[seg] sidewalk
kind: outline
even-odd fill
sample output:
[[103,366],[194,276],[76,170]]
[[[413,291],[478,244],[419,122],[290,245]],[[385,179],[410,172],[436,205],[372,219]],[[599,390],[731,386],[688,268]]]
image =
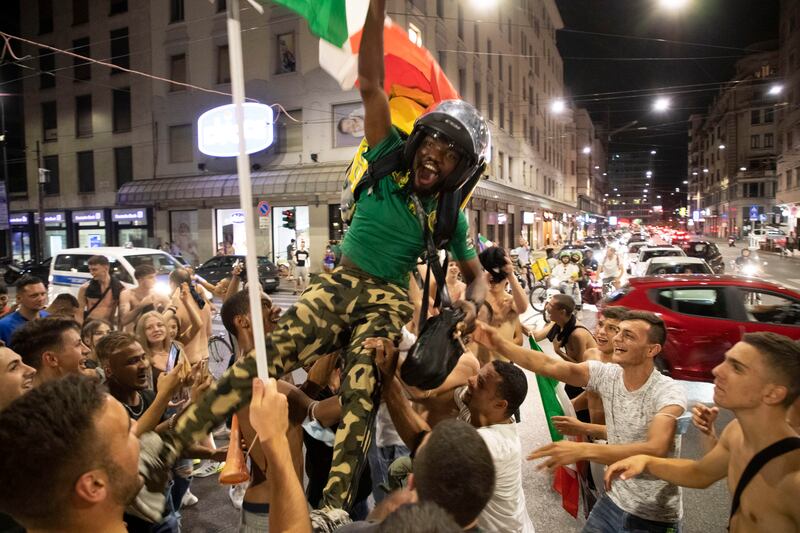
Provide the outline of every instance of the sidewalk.
[[[758,253],[762,255],[767,255],[797,262],[800,262],[800,251],[795,250],[793,255],[789,256],[783,254],[779,251],[772,251],[759,249]],[[727,238],[722,238],[702,236],[697,236],[697,238],[701,238],[715,243],[721,248],[723,247],[727,248],[729,247]],[[745,239],[736,240],[736,248],[740,250],[749,242]]]

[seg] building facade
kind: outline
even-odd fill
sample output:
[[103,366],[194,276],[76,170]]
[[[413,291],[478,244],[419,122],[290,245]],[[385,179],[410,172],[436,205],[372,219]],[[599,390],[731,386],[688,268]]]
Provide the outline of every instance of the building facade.
[[748,55],[736,63],[736,76],[726,88],[721,90],[705,116],[690,116],[688,176],[689,180],[688,209],[692,227],[709,236],[724,237],[730,235],[746,236],[752,230],[767,225],[779,225],[782,217],[775,200],[777,186],[776,160],[778,151],[776,140],[776,99],[769,89],[777,80],[778,53],[772,42],[761,46],[765,51]]
[[800,206],[800,0],[782,0],[781,5],[780,30],[780,49],[779,66],[781,82],[780,102],[777,109],[778,121],[778,142],[779,154],[777,160],[778,187],[777,202],[787,220],[788,229],[797,231],[797,222]]
[[[90,0],[72,2],[75,7],[37,0],[39,9],[23,10],[22,32],[50,44],[195,87],[159,81],[97,65],[86,65],[62,55],[38,58],[41,75],[27,80],[25,110],[28,147],[40,141],[42,162],[28,155],[28,195],[12,201],[12,215],[29,235],[15,244],[15,255],[29,255],[36,244],[37,168],[49,168],[52,181],[45,186],[45,256],[66,246],[133,245],[154,246],[170,241],[192,262],[203,262],[225,242],[238,253],[245,252],[243,217],[240,210],[235,158],[214,158],[198,151],[197,118],[205,111],[230,102],[230,91],[225,2]],[[435,56],[462,97],[477,106],[492,125],[493,152],[487,179],[480,182],[467,209],[473,238],[479,234],[503,246],[515,246],[519,235],[540,246],[565,238],[575,222],[577,196],[575,127],[549,114],[550,100],[563,96],[563,64],[556,47],[555,31],[563,26],[554,0],[527,0],[509,10],[484,10],[467,1],[389,0],[387,13]],[[254,200],[267,202],[273,209],[257,226],[258,253],[281,260],[292,237],[308,241],[314,267],[319,268],[327,242],[342,238],[343,227],[338,205],[345,172],[363,135],[363,110],[357,90],[343,91],[319,65],[318,42],[302,19],[279,5],[270,5],[261,16],[245,5],[242,10],[246,96],[287,110],[276,118],[274,145],[250,155]],[[291,209],[296,213],[296,229],[282,227],[284,211]],[[39,50],[25,50],[36,58]]]
[[576,182],[577,206],[580,212],[580,225],[585,233],[590,233],[599,229],[605,224],[607,199],[606,194],[608,189],[607,157],[606,143],[598,133],[587,110],[583,109],[577,109],[574,114],[574,120],[576,135]]

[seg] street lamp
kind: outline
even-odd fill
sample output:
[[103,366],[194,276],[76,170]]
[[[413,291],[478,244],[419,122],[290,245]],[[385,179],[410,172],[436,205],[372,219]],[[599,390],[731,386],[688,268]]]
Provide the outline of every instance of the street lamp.
[[591,153],[591,147],[589,146],[585,146],[584,148],[583,146],[582,153],[585,155],[587,155]]
[[[653,107],[654,112],[666,112],[670,107],[670,99],[666,97],[660,97],[655,100]],[[654,151],[651,151],[651,154],[654,154]]]
[[725,144],[721,144],[717,147],[721,150],[725,150],[726,146]]
[[767,93],[770,95],[776,95],[780,94],[783,90],[783,85],[779,84],[774,84],[776,85],[771,86]]
[[559,114],[563,113],[566,109],[566,102],[562,99],[555,99],[551,104],[550,108],[552,113]]
[[689,182],[686,180],[685,179],[682,183],[685,185],[688,185]]
[[748,168],[743,166],[738,169],[741,171],[746,171],[747,169]]
[[656,155],[657,153],[657,151],[655,150],[651,150],[650,153],[652,155]]
[[675,12],[680,10],[684,8],[689,4],[689,0],[660,0],[660,4],[662,8]]

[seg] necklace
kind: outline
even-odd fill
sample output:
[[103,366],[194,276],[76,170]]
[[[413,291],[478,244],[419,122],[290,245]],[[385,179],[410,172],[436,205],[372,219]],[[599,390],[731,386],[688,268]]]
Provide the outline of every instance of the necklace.
[[137,413],[134,409],[126,403],[123,403],[123,406],[127,409],[130,414],[132,418],[138,419],[143,413],[144,403],[140,393],[137,390],[136,394],[139,399],[139,408]]

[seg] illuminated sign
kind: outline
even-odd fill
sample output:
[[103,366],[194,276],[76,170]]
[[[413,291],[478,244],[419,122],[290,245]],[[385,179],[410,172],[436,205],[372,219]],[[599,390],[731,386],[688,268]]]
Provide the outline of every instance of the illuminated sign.
[[[198,120],[198,149],[205,154],[218,157],[233,157],[239,154],[238,126],[235,117],[235,104],[229,104],[214,108],[202,114]],[[263,104],[248,102],[243,104],[244,120],[245,149],[248,154],[263,150],[273,144],[273,112],[271,107]]]
[[617,225],[618,220],[616,216],[610,216],[609,219],[609,225],[613,226]]
[[112,220],[116,222],[143,221],[147,219],[146,210],[144,209],[122,209],[118,210],[112,210]]
[[507,215],[504,213],[498,213],[497,219],[497,223],[500,224],[506,224],[507,220]]
[[98,222],[104,220],[103,213],[100,211],[77,211],[72,213],[72,217],[73,223],[88,222]]
[[29,222],[28,216],[23,214],[14,214],[9,217],[9,223],[19,225],[27,225]]
[[533,224],[535,220],[535,213],[533,212],[523,212],[523,224]]

